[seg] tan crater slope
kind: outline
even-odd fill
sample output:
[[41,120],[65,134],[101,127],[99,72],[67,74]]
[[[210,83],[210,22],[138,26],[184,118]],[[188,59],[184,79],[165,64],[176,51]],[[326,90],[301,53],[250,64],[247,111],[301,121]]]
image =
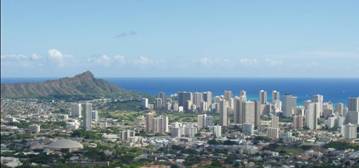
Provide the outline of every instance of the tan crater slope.
[[27,83],[5,84],[1,84],[1,98],[27,98],[50,97],[73,96],[83,96],[102,97],[106,96],[119,95],[123,91],[116,86],[107,82],[107,81],[100,79],[96,79],[90,71],[86,71],[86,72],[70,77],[61,78],[56,80],[49,80],[44,82],[38,83]]

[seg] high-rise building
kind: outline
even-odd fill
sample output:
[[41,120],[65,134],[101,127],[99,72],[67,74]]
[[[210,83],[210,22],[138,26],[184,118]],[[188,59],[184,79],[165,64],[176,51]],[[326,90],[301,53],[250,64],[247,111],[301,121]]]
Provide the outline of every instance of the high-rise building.
[[161,91],[160,93],[159,91],[158,98],[159,98],[163,101],[161,102],[166,102],[166,96],[165,92]]
[[193,99],[192,92],[178,92],[178,102],[179,106],[182,106],[183,107],[185,111],[189,111],[190,109],[188,108],[192,105],[188,103],[192,102],[192,97]]
[[274,103],[276,101],[280,101],[280,92],[276,90],[273,90],[272,93],[272,102]]
[[303,123],[304,117],[301,115],[298,114],[293,116],[293,121],[292,125],[293,129],[302,129],[303,127]]
[[324,99],[323,95],[316,94],[318,95],[314,95],[312,98],[312,102],[316,102],[319,103],[319,108],[318,106],[319,111],[317,111],[317,118],[321,118],[319,117],[323,115],[323,107]]
[[344,116],[345,107],[344,103],[337,103],[335,107],[335,113],[336,113],[341,116]]
[[306,127],[312,130],[318,129],[318,119],[317,115],[319,114],[318,112],[320,109],[320,103],[318,102],[306,101],[304,105],[305,115],[306,116],[305,119]]
[[348,111],[346,115],[346,122],[344,123],[350,123],[354,124],[359,125],[359,111]]
[[246,91],[245,90],[241,90],[240,93],[240,98],[245,101],[247,100],[246,93]]
[[226,100],[225,99],[221,99],[223,100],[220,100],[219,105],[220,116],[220,120],[221,126],[227,127],[229,125],[228,110],[228,104]]
[[79,103],[74,103],[72,104],[71,105],[71,114],[69,114],[73,117],[80,118],[82,117],[82,105]]
[[222,127],[218,125],[214,126],[213,127],[213,133],[215,137],[221,137],[222,135]]
[[224,93],[224,99],[228,101],[231,100],[229,99],[233,97],[232,92],[231,90],[225,90]]
[[285,95],[283,100],[283,104],[281,105],[283,105],[282,109],[283,111],[283,115],[286,117],[292,117],[293,113],[295,112],[297,107],[296,108],[297,104],[297,97],[296,97],[292,95]]
[[255,125],[256,121],[256,103],[253,101],[245,101],[247,102],[243,102],[242,111],[243,123],[250,123],[254,125]]
[[274,128],[279,128],[279,117],[274,115],[273,117],[272,115],[271,123],[271,127]]
[[193,104],[196,105],[197,108],[200,108],[202,105],[203,100],[203,96],[201,92],[194,92],[193,95]]
[[163,107],[163,103],[161,98],[155,98],[155,109],[157,110],[161,110]]
[[267,104],[267,92],[263,90],[260,90],[259,95],[259,104]]
[[192,123],[188,123],[184,124],[184,129],[183,127],[184,131],[184,135],[187,137],[193,138],[197,133],[198,132],[198,128]]
[[145,116],[145,128],[146,132],[154,132],[154,121],[155,113],[153,112],[148,112],[150,113],[146,113]]
[[148,98],[143,98],[142,101],[142,106],[147,109],[149,108],[149,105]]
[[239,97],[235,97],[234,102],[234,123],[238,124],[242,124],[243,123],[242,118],[242,104],[244,101]]
[[168,117],[163,115],[161,115],[159,116],[154,118],[154,123],[153,121],[154,127],[154,133],[158,133],[163,134],[167,132],[169,132],[168,127]]
[[84,111],[83,124],[85,130],[87,130],[87,131],[92,129],[92,112],[93,112],[92,108],[92,104],[90,103],[86,103],[82,105],[85,107],[82,107],[83,111]]
[[212,104],[212,92],[210,91],[206,91],[208,92],[204,92],[203,95],[203,100],[205,103],[206,101],[209,108]]
[[202,114],[197,116],[197,121],[198,129],[201,129],[207,127],[207,122],[206,124],[207,120],[207,115],[206,114]]
[[97,110],[93,110],[92,113],[92,121],[97,122],[99,118],[98,115],[98,111]]
[[280,99],[280,92],[275,90],[273,90],[272,95],[272,103],[273,107],[272,105],[273,112],[277,113],[282,111],[282,103]]
[[267,136],[272,139],[278,139],[279,137],[279,133],[280,129],[278,128],[269,127],[268,129],[267,127]]
[[346,139],[353,139],[357,138],[357,126],[354,124],[349,123],[345,125],[343,129],[343,137]]
[[359,111],[359,97],[350,97],[349,100],[348,107],[348,111]]

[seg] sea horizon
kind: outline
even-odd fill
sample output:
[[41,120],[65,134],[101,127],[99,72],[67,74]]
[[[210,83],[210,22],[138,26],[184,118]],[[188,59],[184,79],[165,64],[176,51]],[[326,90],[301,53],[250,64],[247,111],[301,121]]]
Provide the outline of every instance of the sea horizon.
[[[121,77],[114,77],[110,78],[101,78],[120,87],[131,91],[142,92],[154,96],[158,94],[161,91],[165,92],[167,95],[174,94],[180,91],[188,91],[195,92],[212,91],[214,96],[223,95],[224,90],[232,90],[234,95],[239,95],[240,90],[247,90],[247,97],[252,100],[258,99],[258,94],[260,90],[266,90],[268,93],[268,99],[271,100],[271,94],[272,90],[278,90],[282,95],[287,94],[291,94],[298,97],[298,105],[302,105],[304,101],[309,99],[316,94],[320,94],[324,96],[324,100],[336,103],[341,102],[346,103],[349,97],[359,96],[359,78],[274,78],[256,78],[234,77],[223,77],[219,78],[211,77],[194,78],[190,77]],[[17,78],[19,77],[9,78],[1,78],[1,84],[10,83],[35,83],[57,79],[55,78]]]

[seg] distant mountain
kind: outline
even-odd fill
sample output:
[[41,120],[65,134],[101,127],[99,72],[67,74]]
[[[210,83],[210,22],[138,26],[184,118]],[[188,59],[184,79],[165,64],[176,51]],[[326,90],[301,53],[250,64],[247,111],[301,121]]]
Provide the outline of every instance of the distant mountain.
[[126,91],[123,90],[112,84],[111,84],[104,80],[100,79],[96,79],[90,71],[86,71],[86,72],[70,77],[61,78],[56,80],[49,80],[44,82],[38,83],[27,83],[5,84],[1,84],[1,98],[30,98],[53,97],[57,98],[66,97],[93,97],[91,98],[101,97],[114,96],[124,94]]

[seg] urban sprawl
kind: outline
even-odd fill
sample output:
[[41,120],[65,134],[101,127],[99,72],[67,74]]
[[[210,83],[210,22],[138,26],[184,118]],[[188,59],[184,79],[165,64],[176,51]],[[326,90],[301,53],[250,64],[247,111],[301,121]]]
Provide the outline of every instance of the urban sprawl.
[[163,91],[154,97],[126,98],[105,98],[82,101],[23,99],[1,99],[1,165],[7,167],[150,167],[283,167],[359,167],[358,125],[359,121],[359,97],[349,97],[347,102],[335,102],[325,101],[324,96],[319,94],[313,95],[311,99],[304,102],[297,102],[297,96],[288,94],[281,95],[279,91],[273,90],[271,94],[261,89],[258,94],[258,100],[248,100],[246,91],[242,90],[238,95],[229,90],[225,90],[223,95],[213,95],[211,91],[203,92],[189,92],[181,91],[167,95]]

